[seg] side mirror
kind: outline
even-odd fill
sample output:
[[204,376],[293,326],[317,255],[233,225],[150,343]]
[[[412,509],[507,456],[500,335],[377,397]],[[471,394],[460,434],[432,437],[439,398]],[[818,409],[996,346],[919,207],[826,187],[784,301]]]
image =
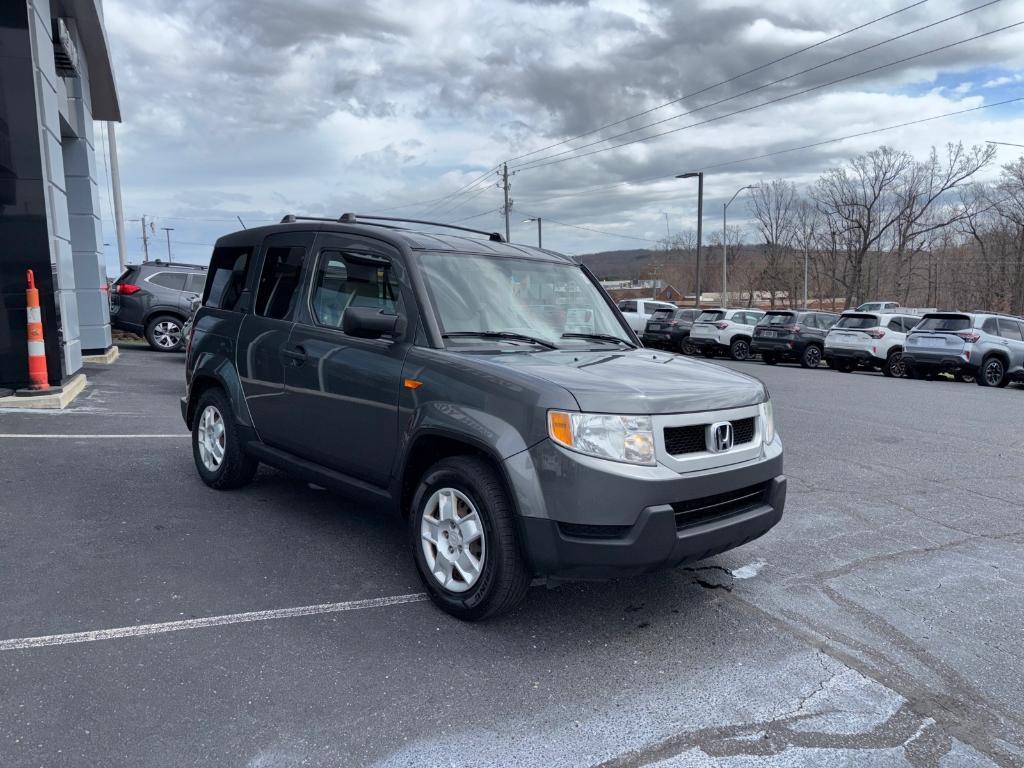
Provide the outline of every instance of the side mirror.
[[359,338],[375,339],[385,335],[395,336],[401,334],[404,330],[404,320],[397,315],[385,313],[381,310],[367,307],[350,307],[343,312],[342,326],[345,334]]

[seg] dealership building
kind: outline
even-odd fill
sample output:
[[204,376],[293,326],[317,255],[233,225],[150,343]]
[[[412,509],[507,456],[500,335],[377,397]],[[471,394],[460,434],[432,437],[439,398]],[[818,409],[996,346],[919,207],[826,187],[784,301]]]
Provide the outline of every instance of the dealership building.
[[101,0],[0,0],[0,388],[16,389],[28,383],[26,328],[26,270],[33,269],[39,291],[49,383],[57,387],[69,381],[82,367],[83,355],[102,354],[112,346],[97,178],[96,140],[93,121],[120,121],[120,110],[104,27]]

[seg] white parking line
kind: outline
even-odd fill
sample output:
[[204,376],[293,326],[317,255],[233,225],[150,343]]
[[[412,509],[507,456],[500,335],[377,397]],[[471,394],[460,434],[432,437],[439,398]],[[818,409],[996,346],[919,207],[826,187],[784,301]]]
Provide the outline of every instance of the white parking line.
[[2,433],[0,438],[21,438],[44,439],[90,439],[161,438],[185,438],[190,437],[190,433],[161,434],[32,434]]
[[209,627],[333,613],[383,607],[424,601],[429,598],[425,592],[336,603],[329,603],[281,609],[242,613],[116,628],[64,634],[19,638],[0,641],[0,651],[4,651],[73,644],[142,636]]

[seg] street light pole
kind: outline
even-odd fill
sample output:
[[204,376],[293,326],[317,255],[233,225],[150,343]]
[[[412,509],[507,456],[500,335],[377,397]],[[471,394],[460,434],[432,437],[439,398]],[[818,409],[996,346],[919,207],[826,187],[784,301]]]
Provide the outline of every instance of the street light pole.
[[723,307],[728,307],[727,278],[727,211],[728,207],[743,190],[757,188],[757,185],[748,185],[738,189],[730,199],[723,204],[723,223],[722,246],[722,293],[721,302]]
[[168,255],[168,263],[172,263],[172,255],[171,248],[170,233],[175,228],[171,227],[162,227],[166,234]]
[[529,218],[523,221],[523,223],[530,223],[536,221],[537,225],[538,248],[542,248],[542,217],[537,217],[535,218]]
[[698,213],[697,232],[696,255],[696,275],[695,306],[699,309],[701,300],[701,260],[702,238],[703,200],[703,189],[704,171],[698,172],[689,172],[677,175],[676,177],[681,179],[698,177]]

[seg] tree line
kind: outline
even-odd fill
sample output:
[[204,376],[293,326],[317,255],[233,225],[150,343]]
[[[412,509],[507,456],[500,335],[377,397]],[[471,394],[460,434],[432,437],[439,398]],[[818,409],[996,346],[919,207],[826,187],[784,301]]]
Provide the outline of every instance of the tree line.
[[[995,146],[948,144],[942,152],[933,148],[924,160],[884,145],[828,170],[802,191],[789,179],[764,181],[749,192],[748,205],[760,241],[754,245],[743,243],[742,228],[732,226],[725,233],[731,303],[798,306],[803,302],[805,271],[810,305],[840,309],[873,299],[898,301],[906,306],[932,306],[947,309],[986,309],[1024,315],[1024,156],[1004,166],[995,182],[981,183],[973,179],[994,161]],[[695,248],[695,236],[689,230],[665,241],[662,277],[685,290],[693,290],[693,261],[685,256]],[[708,237],[704,291],[717,291],[720,284],[722,231]]]

